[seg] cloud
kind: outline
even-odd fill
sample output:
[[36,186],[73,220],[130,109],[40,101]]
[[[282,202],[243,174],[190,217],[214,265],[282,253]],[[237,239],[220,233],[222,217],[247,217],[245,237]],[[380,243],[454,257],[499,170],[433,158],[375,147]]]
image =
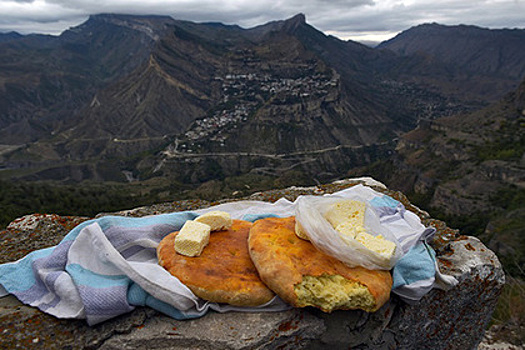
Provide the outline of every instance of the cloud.
[[329,31],[336,32],[340,37],[355,38],[364,35],[377,35],[385,37],[392,36],[396,33],[418,24],[434,22],[447,25],[468,24],[492,28],[516,27],[525,28],[525,22],[525,4],[517,0],[486,1],[426,0],[400,1],[386,1],[376,1],[373,5],[363,6],[357,11],[334,11],[330,13],[321,13],[313,22],[320,28],[325,28]]
[[525,27],[525,6],[523,0],[345,0],[260,0],[256,2],[251,0],[61,0],[0,0],[0,31],[16,30],[23,33],[32,32],[44,32],[57,34],[71,26],[80,24],[91,14],[106,13],[147,14],[168,15],[174,18],[202,22],[214,21],[251,27],[275,20],[288,18],[298,13],[305,13],[308,22],[323,32],[336,34],[343,38],[367,35],[393,35],[412,26],[427,22],[435,22],[449,25],[462,23],[494,28],[511,27]]

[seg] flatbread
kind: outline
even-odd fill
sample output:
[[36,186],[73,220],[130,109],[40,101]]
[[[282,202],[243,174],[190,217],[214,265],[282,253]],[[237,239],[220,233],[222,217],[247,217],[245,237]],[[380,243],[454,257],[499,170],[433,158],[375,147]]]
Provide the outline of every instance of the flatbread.
[[264,283],[286,302],[296,307],[314,306],[328,312],[338,309],[361,309],[371,312],[376,311],[389,299],[392,282],[392,278],[389,271],[369,270],[362,267],[351,268],[340,261],[318,250],[308,241],[298,238],[295,234],[295,217],[287,218],[269,218],[256,221],[251,230],[248,242],[250,255]]
[[196,295],[205,300],[239,306],[256,306],[261,305],[269,301],[274,297],[274,293],[261,281],[248,253],[247,240],[252,223],[247,221],[235,220],[230,229],[211,233],[209,242],[199,257],[189,257],[176,253],[174,247],[174,240],[178,232],[172,232],[161,241],[157,249],[159,264],[176,277]]

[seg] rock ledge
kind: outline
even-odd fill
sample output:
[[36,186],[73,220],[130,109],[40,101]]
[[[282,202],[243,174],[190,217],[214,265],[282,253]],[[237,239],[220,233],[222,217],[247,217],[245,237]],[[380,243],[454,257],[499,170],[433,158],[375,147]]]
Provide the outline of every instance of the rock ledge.
[[[395,296],[377,312],[372,314],[361,311],[339,311],[328,314],[312,309],[297,309],[276,313],[234,313],[220,314],[212,312],[199,319],[188,321],[176,321],[148,308],[138,308],[128,314],[92,327],[82,321],[57,319],[28,306],[22,305],[12,296],[0,298],[0,348],[126,349],[148,348],[153,349],[302,349],[348,348],[369,349],[475,349],[480,342],[505,282],[503,270],[495,254],[474,237],[460,236],[442,222],[430,218],[428,214],[411,205],[402,193],[388,190],[376,182],[370,184],[377,190],[389,194],[420,216],[424,224],[435,226],[438,232],[434,243],[441,271],[457,278],[461,282],[450,291],[433,290],[415,305],[406,304]],[[88,218],[36,214],[17,220],[0,234],[0,263],[19,259],[32,250],[54,245],[73,227]],[[246,199],[273,201],[283,196],[291,200],[302,194],[318,194],[334,192],[366,180],[355,181],[348,180],[321,186],[268,191],[255,194]],[[194,200],[167,203],[125,211],[115,214],[130,216],[139,216],[206,207],[217,203]]]

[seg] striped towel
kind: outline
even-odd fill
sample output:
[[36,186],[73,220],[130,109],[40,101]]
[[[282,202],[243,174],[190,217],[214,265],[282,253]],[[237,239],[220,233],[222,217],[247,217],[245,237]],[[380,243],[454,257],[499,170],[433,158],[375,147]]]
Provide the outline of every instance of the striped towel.
[[[193,212],[180,212],[137,218],[107,216],[84,222],[71,230],[57,246],[35,251],[15,262],[0,265],[0,295],[13,294],[23,303],[36,307],[45,312],[60,318],[85,319],[90,326],[131,311],[137,306],[148,306],[177,319],[188,319],[202,316],[210,309],[220,312],[235,311],[281,311],[291,308],[277,296],[267,304],[256,308],[238,307],[207,302],[197,297],[175,277],[157,264],[156,248],[160,241],[169,233],[180,229],[184,223],[207,211],[222,210],[229,212],[232,218],[252,221],[269,216],[279,216],[284,217],[294,215],[294,203],[283,198],[274,203],[255,201],[232,202]],[[405,211],[400,203],[367,187],[359,185],[336,194],[343,197],[351,191],[363,191],[369,196],[381,217],[394,233],[405,238],[403,248],[408,253],[420,240],[429,237],[433,231],[424,227],[415,215]],[[431,249],[426,253],[417,255],[417,259],[425,272],[416,277],[417,282],[426,279],[433,287],[436,271]],[[414,278],[398,278],[400,290],[410,292],[410,299],[421,297],[429,290],[427,282],[423,290],[415,283],[416,289],[410,287]],[[398,269],[398,275],[406,277],[406,271]]]

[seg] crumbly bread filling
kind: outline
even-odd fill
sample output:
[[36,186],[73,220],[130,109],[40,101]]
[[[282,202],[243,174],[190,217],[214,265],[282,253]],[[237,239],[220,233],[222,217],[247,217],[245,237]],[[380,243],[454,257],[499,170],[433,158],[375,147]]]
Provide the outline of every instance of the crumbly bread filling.
[[362,309],[369,312],[374,311],[376,304],[374,298],[366,286],[360,283],[346,279],[340,275],[330,275],[324,274],[320,276],[303,276],[302,282],[295,285],[294,290],[297,297],[297,302],[301,307],[308,306],[315,306],[329,312],[335,309]]

